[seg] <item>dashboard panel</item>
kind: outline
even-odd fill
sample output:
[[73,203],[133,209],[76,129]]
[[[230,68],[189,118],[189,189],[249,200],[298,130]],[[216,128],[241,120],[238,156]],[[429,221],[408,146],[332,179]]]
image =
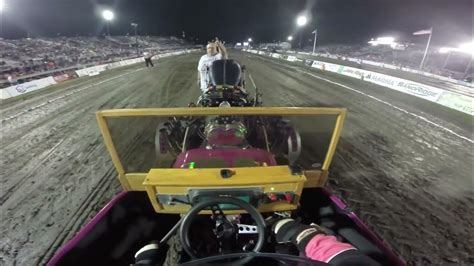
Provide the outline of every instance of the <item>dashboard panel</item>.
[[[218,168],[186,169],[151,169],[143,183],[145,187],[150,200],[156,212],[163,213],[186,213],[194,203],[204,201],[211,197],[236,197],[249,203],[262,212],[286,211],[296,209],[306,180],[305,176],[301,173],[295,173],[287,166],[267,166],[263,167],[243,167],[222,169]],[[228,214],[245,212],[235,206],[224,205],[220,207]],[[202,213],[210,213],[208,210]]]

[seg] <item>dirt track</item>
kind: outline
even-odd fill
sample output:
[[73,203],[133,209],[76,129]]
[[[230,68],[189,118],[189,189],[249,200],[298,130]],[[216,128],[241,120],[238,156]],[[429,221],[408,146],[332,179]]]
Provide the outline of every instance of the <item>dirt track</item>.
[[[414,116],[419,115],[472,140],[472,119],[456,118],[451,112],[437,111],[420,100],[394,93],[374,85],[368,86],[361,81],[328,76],[318,71],[298,66],[284,66],[281,62],[251,55],[238,53],[233,55],[246,65],[261,92],[266,106],[330,106],[347,107],[348,113],[341,141],[331,168],[331,185],[367,223],[400,253],[410,264],[474,264],[472,233],[474,216],[473,193],[473,143]],[[116,175],[102,141],[94,116],[95,110],[109,108],[183,106],[198,97],[195,70],[198,54],[161,59],[157,67],[148,70],[138,66],[111,71],[92,78],[82,78],[21,99],[1,102],[2,135],[0,139],[2,172],[1,176],[0,209],[1,218],[0,265],[30,265],[44,263],[120,189]],[[361,94],[315,78],[319,76],[335,81],[388,102],[406,111],[401,111]],[[17,113],[47,101],[48,96],[58,99],[50,104],[38,107],[17,117],[12,117]]]

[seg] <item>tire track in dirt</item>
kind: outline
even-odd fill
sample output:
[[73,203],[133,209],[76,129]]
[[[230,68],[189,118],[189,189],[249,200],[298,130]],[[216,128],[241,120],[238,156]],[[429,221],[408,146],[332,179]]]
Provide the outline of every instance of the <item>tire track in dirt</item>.
[[55,150],[64,140],[65,139],[61,139],[60,141],[49,150],[47,150],[38,163],[30,170],[29,170],[27,174],[21,178],[18,179],[5,193],[0,196],[0,205],[3,205],[10,195],[12,193],[16,190],[17,186],[21,185],[25,180],[25,179],[29,177],[33,172],[38,170],[39,166],[43,164],[46,160],[48,160]]
[[[70,238],[66,233],[75,232],[78,230],[78,226],[82,225],[87,220],[96,213],[97,209],[91,209],[87,214],[89,215],[82,215],[85,217],[81,220],[76,221],[71,225],[73,226],[65,227],[69,230],[64,230],[65,234],[53,245],[48,250],[44,258],[48,258],[52,256],[58,247],[66,240]],[[131,151],[133,150],[134,146],[138,144],[141,139],[140,135],[132,138],[132,142],[127,145],[129,151],[125,153],[130,156],[132,156]],[[168,84],[176,83],[175,79],[176,77],[175,75],[171,75],[165,79],[168,81],[164,84]],[[97,204],[99,200],[92,201],[92,200],[85,201],[90,203],[84,206],[100,206],[100,204]],[[163,92],[169,91],[168,90],[166,85],[164,87],[156,91],[161,91],[160,95],[163,95]],[[125,137],[130,138],[127,132],[123,132],[123,135],[117,137]],[[136,101],[127,101],[137,103],[139,99],[143,97],[143,95],[137,97]],[[178,67],[171,67],[170,71],[174,72]],[[109,178],[110,181],[116,182],[115,175],[113,179]],[[167,100],[164,105],[168,105],[171,101]],[[98,187],[106,187],[106,184],[102,184]],[[169,99],[169,97],[159,97],[162,99]],[[129,158],[124,156],[123,160],[127,160]],[[115,173],[115,169],[112,169],[112,173]],[[128,107],[127,105],[122,107]],[[44,260],[45,263],[48,260]],[[151,98],[156,98],[152,96]],[[100,195],[99,193],[95,195]]]
[[[348,108],[345,128],[331,168],[331,186],[367,223],[412,264],[472,264],[472,241],[466,241],[466,236],[472,232],[473,211],[472,183],[462,184],[472,176],[472,152],[469,146],[418,121],[413,120],[378,103],[374,103],[358,95],[300,73],[297,66],[282,67],[269,62],[235,53],[247,66],[263,95],[264,106],[339,106]],[[0,208],[2,230],[0,234],[0,264],[19,265],[43,264],[120,189],[108,154],[104,146],[93,114],[95,110],[109,108],[186,106],[191,101],[195,101],[200,93],[195,80],[198,55],[186,55],[161,60],[157,67],[143,70],[131,76],[103,85],[98,89],[72,95],[64,103],[34,110],[23,118],[18,118],[12,130],[18,130],[17,136],[27,134],[29,140],[36,137],[37,141],[24,145],[25,139],[12,137],[8,141],[0,140],[0,145],[9,145],[8,153],[14,156],[0,161],[8,175],[2,174],[2,180],[11,180],[17,173],[24,174],[40,160],[39,156],[64,139],[49,157],[18,186]],[[120,136],[129,140],[128,152],[142,138],[138,135],[130,138],[125,130]],[[20,101],[22,106],[35,105],[44,95]],[[403,108],[420,113],[415,107],[394,99]],[[433,115],[429,118],[450,127],[456,126]],[[1,109],[15,110],[15,102],[10,102]],[[351,86],[363,86],[356,82],[341,80]],[[378,91],[380,97],[390,97]],[[103,73],[110,77],[117,73]],[[101,76],[93,82],[106,78]],[[98,91],[107,91],[103,95]]]
[[[316,76],[323,73],[303,67],[291,65],[287,66],[272,63],[272,59],[262,58],[240,54],[239,57],[244,61],[263,95],[265,105],[314,106],[340,106],[348,109],[345,127],[331,169],[331,187],[359,214],[362,219],[391,245],[412,265],[444,264],[472,264],[472,241],[466,240],[473,227],[472,163],[473,157],[471,144],[421,121],[408,117],[403,113],[331,84],[307,77],[301,74],[301,70],[314,72]],[[408,111],[420,114],[444,126],[471,136],[473,131],[465,132],[456,125],[404,103],[401,99],[393,98],[380,87],[380,91],[368,91],[395,103]],[[363,90],[363,82],[342,80],[336,81]]]
[[[64,139],[60,139],[57,144],[54,145],[54,149],[48,152],[46,157],[33,165],[30,168],[24,175],[18,178],[15,183],[4,192],[3,189],[0,199],[2,205],[16,189],[20,185],[30,178],[33,172],[47,160],[56,147],[64,141]],[[79,123],[72,123],[77,118],[72,116],[72,120],[67,120],[65,124],[63,120],[63,127],[58,128],[54,126],[52,127],[57,129],[52,134],[44,135],[43,139],[38,139],[34,142],[22,143],[26,153],[31,153],[34,146],[47,140],[52,135],[62,134],[60,132],[76,132],[82,125]],[[74,102],[75,104],[71,106],[67,102],[62,106],[67,106],[67,108],[63,108],[61,112],[56,112],[56,115],[61,116],[66,116],[69,112],[79,114],[84,105],[98,96],[93,95],[88,97],[81,97],[80,100]],[[2,148],[2,152],[18,157],[26,158],[31,157],[24,154],[15,154],[16,147],[18,143],[8,139],[4,141],[2,140],[2,144],[6,142],[10,142],[10,145],[6,145]],[[38,130],[31,130],[39,124],[33,124],[31,129],[29,126],[26,130],[27,134],[23,135],[26,140],[38,134],[37,132],[45,132],[46,130],[42,127],[38,127]],[[45,119],[40,119],[39,125],[46,127],[51,127],[52,120],[47,116]],[[107,94],[103,94],[104,99],[110,97],[110,93],[115,93],[110,89]],[[3,173],[8,176],[14,173],[6,170]],[[4,183],[4,187],[9,185],[8,182]],[[23,130],[20,126],[19,131]],[[9,134],[8,130],[5,134]]]
[[[190,71],[189,57],[193,58],[197,55],[187,55],[177,60],[168,59],[160,60],[160,64],[153,69],[145,69],[132,77],[120,78],[95,90],[89,90],[70,96],[64,105],[50,106],[45,110],[39,109],[32,112],[32,119],[25,119],[23,125],[36,120],[34,116],[45,117],[40,123],[23,128],[19,133],[30,133],[31,138],[40,135],[36,150],[44,152],[45,146],[53,145],[59,138],[67,136],[50,157],[38,164],[41,169],[27,174],[23,183],[15,185],[2,207],[2,216],[8,217],[8,224],[2,221],[2,236],[0,243],[1,262],[8,264],[43,264],[56,252],[57,248],[70,238],[89,219],[120,189],[116,179],[116,175],[102,141],[93,113],[95,110],[107,108],[142,107],[156,107],[173,104],[178,105],[184,104],[192,100],[192,93],[179,93],[183,91],[192,91],[191,84],[194,85],[194,79],[177,75],[170,75],[169,71]],[[6,170],[15,173],[22,163],[28,163],[31,158],[25,161],[23,155],[28,153],[29,149],[7,150],[18,163],[7,165]],[[160,89],[164,85],[182,84],[183,88],[171,88],[182,97],[174,99]],[[51,134],[43,134],[49,128],[58,128]],[[16,142],[12,147],[23,141],[19,139],[10,139]],[[43,201],[45,206],[38,205],[38,201]],[[47,172],[37,176],[39,171]],[[23,126],[19,122],[16,129]],[[180,60],[181,64],[174,64]],[[29,193],[29,198],[24,197]],[[2,153],[6,151],[2,147]]]

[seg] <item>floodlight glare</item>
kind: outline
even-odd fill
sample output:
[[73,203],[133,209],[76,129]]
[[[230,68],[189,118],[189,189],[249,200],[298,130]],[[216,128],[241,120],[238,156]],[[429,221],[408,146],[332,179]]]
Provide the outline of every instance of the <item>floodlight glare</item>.
[[296,19],[298,20],[296,21],[298,26],[302,26],[306,25],[307,21],[307,20],[306,16],[300,16]]
[[252,42],[252,38],[248,38],[248,42]]
[[0,0],[0,12],[3,11],[5,4],[4,6],[4,1],[2,0]]
[[292,36],[288,36],[287,40],[290,41],[294,40],[293,39],[293,37]]
[[368,43],[372,45],[372,46],[376,46],[381,44],[382,45],[388,45],[392,47],[393,48],[397,46],[397,44],[394,37],[379,37],[374,40],[373,37]]
[[394,44],[395,38],[393,37],[379,37],[375,40],[380,44],[386,44],[391,45],[393,42]]
[[377,46],[378,44],[378,42],[372,38],[368,43],[372,45],[373,46]]
[[243,46],[249,46],[249,43],[247,42],[243,42]]
[[462,52],[470,54],[474,56],[474,42],[470,42],[472,43],[466,43],[459,46],[459,51]]
[[451,51],[452,49],[447,47],[443,47],[439,49],[439,52],[442,53],[447,53]]
[[112,11],[108,10],[104,10],[102,13],[103,18],[107,21],[110,21],[114,19],[114,13]]

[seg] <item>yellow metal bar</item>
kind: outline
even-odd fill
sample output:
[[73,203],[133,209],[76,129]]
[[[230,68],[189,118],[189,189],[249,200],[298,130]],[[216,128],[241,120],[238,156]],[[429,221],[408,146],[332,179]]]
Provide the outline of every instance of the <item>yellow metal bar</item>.
[[326,184],[328,179],[328,172],[329,171],[326,170],[322,171],[321,176],[317,185],[317,187],[325,187]]
[[288,166],[283,165],[279,166],[257,167],[241,167],[227,168],[234,172],[232,178],[222,178],[220,174],[221,168],[198,168],[194,169],[178,168],[155,168],[151,169],[143,183],[146,186],[174,187],[178,185],[183,187],[194,186],[206,187],[208,186],[247,185],[278,184],[298,181],[303,183],[306,179],[302,176],[292,174]]
[[130,190],[135,191],[145,191],[145,187],[143,186],[143,182],[145,181],[147,174],[148,173],[126,173],[125,175],[127,182],[130,186]]
[[109,153],[111,157],[113,163],[118,173],[118,178],[124,190],[130,190],[130,186],[125,176],[125,171],[122,165],[117,152],[114,144],[109,130],[107,124],[105,117],[99,112],[96,112],[96,118],[106,146]]
[[281,115],[285,116],[298,115],[340,115],[346,111],[342,108],[323,108],[301,107],[240,107],[224,108],[196,107],[194,108],[164,108],[130,109],[119,109],[98,111],[98,113],[105,117],[125,117],[154,116],[158,117],[165,116],[163,117],[176,116],[194,116],[217,115]]
[[338,116],[334,128],[332,136],[324,162],[322,166],[322,171],[326,171],[328,170],[335,152],[342,129],[343,124],[345,119],[346,111],[345,109],[341,109],[342,111]]
[[303,188],[318,187],[318,184],[322,181],[320,181],[322,173],[322,171],[320,170],[307,170],[305,171],[304,172],[304,176],[306,177],[306,181]]
[[107,124],[106,117],[139,117],[150,116],[159,117],[182,116],[230,115],[249,115],[256,116],[260,115],[299,116],[324,115],[337,115],[336,121],[328,150],[322,166],[322,171],[327,173],[335,152],[345,118],[346,112],[345,108],[328,108],[306,107],[243,107],[221,108],[162,108],[138,109],[124,109],[104,110],[96,112],[96,116],[105,142],[114,164],[119,174],[119,179],[122,185],[125,190],[137,189],[140,181],[146,173],[132,174],[127,179],[126,174],[112,140]]

